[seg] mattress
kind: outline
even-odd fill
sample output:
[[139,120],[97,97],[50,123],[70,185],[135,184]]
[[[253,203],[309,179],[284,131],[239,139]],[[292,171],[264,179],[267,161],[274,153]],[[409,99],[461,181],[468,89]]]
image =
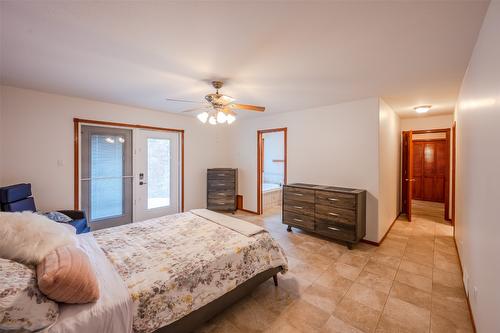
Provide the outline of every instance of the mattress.
[[209,219],[188,212],[158,218],[142,222],[96,231],[92,233],[96,242],[127,288],[132,304],[133,332],[148,333],[167,325],[220,297],[256,275],[271,268],[282,267],[285,273],[287,266],[287,260],[281,247],[265,230],[250,237]]

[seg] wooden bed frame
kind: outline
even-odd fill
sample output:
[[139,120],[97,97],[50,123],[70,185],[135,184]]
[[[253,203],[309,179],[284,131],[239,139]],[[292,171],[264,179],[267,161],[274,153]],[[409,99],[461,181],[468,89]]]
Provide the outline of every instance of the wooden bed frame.
[[242,298],[247,295],[259,285],[273,276],[275,286],[278,286],[277,274],[284,269],[281,267],[276,267],[260,273],[248,280],[229,292],[200,308],[166,326],[160,328],[153,333],[188,333],[193,331],[198,328],[219,313]]

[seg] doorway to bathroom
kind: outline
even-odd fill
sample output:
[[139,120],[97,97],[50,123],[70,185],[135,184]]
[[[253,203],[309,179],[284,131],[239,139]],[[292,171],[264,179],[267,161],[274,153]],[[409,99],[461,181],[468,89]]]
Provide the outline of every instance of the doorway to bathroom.
[[282,199],[282,185],[286,184],[287,154],[287,128],[277,128],[277,129],[258,130],[258,214],[267,213],[275,210],[278,211],[281,209]]

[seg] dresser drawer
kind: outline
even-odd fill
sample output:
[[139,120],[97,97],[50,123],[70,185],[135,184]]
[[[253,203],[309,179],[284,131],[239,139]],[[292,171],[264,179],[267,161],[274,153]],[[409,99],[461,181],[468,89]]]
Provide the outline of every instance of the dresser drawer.
[[315,194],[316,203],[322,205],[335,207],[344,208],[355,210],[356,206],[356,197],[350,194],[333,192],[323,191],[318,190]]
[[233,190],[229,190],[231,191],[217,191],[209,192],[208,195],[208,199],[213,200],[235,200],[236,195],[235,194]]
[[305,229],[305,230],[314,231],[314,218],[310,216],[302,215],[293,213],[286,211],[283,214],[283,224],[287,224],[287,225],[299,227]]
[[348,241],[352,241],[356,240],[356,232],[354,228],[349,228],[333,223],[315,223],[315,232],[316,232],[325,236],[333,238],[340,239]]
[[222,180],[209,180],[207,184],[208,189],[209,193],[210,191],[229,190],[234,190],[235,188],[235,183],[234,181]]
[[318,222],[326,221],[327,222],[333,222],[345,224],[350,225],[356,225],[356,216],[354,211],[347,209],[339,208],[330,206],[322,205],[315,205],[315,217]]
[[310,203],[314,203],[315,201],[314,190],[305,189],[293,187],[284,186],[284,200],[287,201],[287,200],[305,202]]
[[236,173],[235,170],[209,170],[208,173],[208,179],[210,180],[214,180],[223,179],[230,180],[234,181]]
[[235,208],[235,201],[233,200],[209,200],[208,204],[207,205],[207,209],[212,210],[234,210]]
[[297,201],[293,201],[289,200],[284,202],[284,211],[287,211],[292,213],[314,217],[314,204],[310,203]]

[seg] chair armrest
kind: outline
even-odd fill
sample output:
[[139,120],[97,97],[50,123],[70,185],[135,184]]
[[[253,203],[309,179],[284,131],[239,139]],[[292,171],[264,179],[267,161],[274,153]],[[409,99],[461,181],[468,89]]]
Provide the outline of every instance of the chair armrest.
[[59,212],[66,215],[72,219],[75,220],[83,219],[87,217],[86,216],[84,211],[74,210],[61,210],[57,211]]

